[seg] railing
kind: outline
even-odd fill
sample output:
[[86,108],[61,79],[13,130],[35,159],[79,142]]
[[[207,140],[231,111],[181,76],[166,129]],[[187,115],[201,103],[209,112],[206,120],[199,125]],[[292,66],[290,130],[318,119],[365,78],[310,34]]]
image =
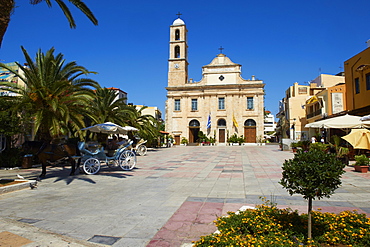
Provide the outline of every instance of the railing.
[[320,109],[312,113],[308,114],[307,115],[307,119],[311,118],[315,116],[320,115],[322,114],[322,110]]

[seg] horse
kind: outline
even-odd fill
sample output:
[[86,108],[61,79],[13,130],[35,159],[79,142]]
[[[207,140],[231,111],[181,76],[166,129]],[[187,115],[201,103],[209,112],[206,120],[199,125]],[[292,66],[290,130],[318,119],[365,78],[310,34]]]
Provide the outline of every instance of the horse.
[[61,163],[67,161],[71,164],[71,171],[70,175],[74,175],[75,172],[79,165],[80,159],[78,159],[77,168],[75,158],[76,157],[80,156],[80,152],[76,145],[70,143],[54,144],[45,142],[37,141],[26,141],[22,146],[23,152],[34,155],[41,164],[42,166],[42,172],[39,178],[45,178],[46,174],[46,165],[53,163]]

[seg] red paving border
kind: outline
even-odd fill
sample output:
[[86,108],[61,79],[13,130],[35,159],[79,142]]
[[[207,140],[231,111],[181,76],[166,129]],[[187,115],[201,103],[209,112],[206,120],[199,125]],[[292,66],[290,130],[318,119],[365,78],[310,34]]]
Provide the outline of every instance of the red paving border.
[[[198,202],[186,201],[181,206],[151,240],[147,247],[173,247],[199,240],[201,236],[210,234],[216,231],[217,229],[214,222],[217,218],[223,215],[227,215],[227,212],[236,212],[243,206],[256,206],[251,204],[228,203]],[[314,210],[319,210],[323,212],[339,213],[347,210],[351,211],[355,210],[359,213],[367,213],[355,207],[327,207],[329,206],[317,207],[313,206]],[[290,209],[297,210],[301,213],[307,213],[307,206],[290,206]],[[286,208],[289,206],[278,205],[279,208]],[[370,218],[370,213],[366,215]]]
[[153,238],[147,247],[152,247],[181,246],[181,244],[188,243],[198,240],[201,236],[210,234],[217,230],[215,224],[213,223],[220,215],[225,215],[227,211],[236,211],[243,205],[239,204],[230,204],[225,208],[226,203],[197,202],[185,201],[182,205]]

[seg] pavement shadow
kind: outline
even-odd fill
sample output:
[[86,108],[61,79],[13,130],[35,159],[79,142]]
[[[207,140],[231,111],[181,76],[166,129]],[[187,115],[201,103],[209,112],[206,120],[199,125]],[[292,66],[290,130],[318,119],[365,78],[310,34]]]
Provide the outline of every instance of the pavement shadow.
[[[119,167],[110,168],[110,167],[104,165],[97,174],[91,175],[85,174],[82,169],[82,167],[76,169],[75,175],[70,175],[71,169],[69,166],[64,167],[57,167],[55,166],[51,167],[47,167],[46,177],[40,180],[54,179],[53,183],[61,181],[65,181],[66,185],[70,185],[74,181],[81,180],[92,184],[96,184],[95,176],[105,176],[119,178],[124,178],[133,176],[132,174],[128,174],[127,172],[123,170]],[[41,172],[41,167],[40,169],[40,173],[34,173],[34,175],[28,177],[28,179],[32,179],[37,180]],[[129,172],[135,171],[140,168],[135,168]],[[63,168],[59,170],[58,168]]]
[[[103,176],[119,178],[124,178],[134,176],[132,173],[136,170],[141,169],[136,167],[130,171],[126,171],[122,170],[119,166],[115,167],[110,167],[105,164],[102,165],[100,170],[97,174],[89,175],[84,173],[81,164],[78,169],[77,167],[74,175],[70,175],[71,167],[69,163],[64,163],[48,165],[46,169],[47,169],[45,178],[39,179],[39,175],[41,174],[41,165],[34,165],[32,171],[29,170],[25,176],[29,179],[41,181],[43,180],[54,179],[53,183],[61,181],[65,181],[66,185],[73,183],[73,181],[81,180],[92,184],[96,184],[96,176]],[[150,149],[149,152],[156,152],[160,150],[154,149]]]

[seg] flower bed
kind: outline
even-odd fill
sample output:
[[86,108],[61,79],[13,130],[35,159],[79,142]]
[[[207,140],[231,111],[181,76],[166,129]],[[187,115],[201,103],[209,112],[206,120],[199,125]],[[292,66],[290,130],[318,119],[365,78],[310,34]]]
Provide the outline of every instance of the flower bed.
[[215,222],[219,231],[213,234],[201,237],[201,239],[195,242],[193,246],[293,246],[305,244],[305,246],[352,246],[356,247],[370,246],[370,218],[366,218],[366,214],[359,214],[355,211],[344,211],[339,214],[325,213],[318,211],[314,211],[312,215],[312,233],[313,239],[307,239],[307,214],[298,214],[298,211],[294,211],[290,209],[279,209],[273,204],[265,203],[256,207],[256,209],[248,209],[244,211],[235,213],[230,211],[227,216],[218,218]]

